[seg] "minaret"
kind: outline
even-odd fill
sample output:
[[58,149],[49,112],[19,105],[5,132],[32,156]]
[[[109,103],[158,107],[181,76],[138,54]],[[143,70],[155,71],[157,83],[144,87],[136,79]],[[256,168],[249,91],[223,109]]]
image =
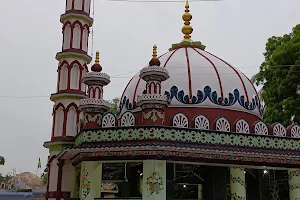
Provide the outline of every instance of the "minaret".
[[84,84],[88,85],[88,97],[84,99],[80,100],[80,104],[79,108],[84,114],[84,120],[81,128],[86,129],[96,128],[96,129],[101,127],[101,123],[102,119],[104,113],[109,110],[111,104],[103,99],[103,86],[110,84],[110,79],[109,75],[101,72],[102,68],[99,62],[99,53],[97,50],[96,55],[95,64],[91,67],[92,72],[84,74],[82,80]]
[[169,73],[165,68],[160,66],[160,62],[157,56],[157,47],[155,44],[153,47],[153,56],[149,63],[150,65],[144,68],[140,71],[140,78],[146,81],[146,87],[143,94],[138,97],[137,105],[142,108],[142,125],[164,125],[164,120],[165,116],[164,111],[166,107],[170,104],[170,100],[166,95],[162,94],[161,87],[162,82],[169,78]]
[[89,30],[93,23],[93,20],[90,16],[90,10],[91,0],[66,0],[66,9],[64,14],[60,16],[60,21],[62,24],[62,31],[63,39],[61,52],[57,53],[56,58],[59,62],[57,70],[58,74],[57,83],[57,92],[51,95],[51,99],[54,103],[53,112],[53,121],[51,139],[49,142],[45,142],[44,146],[49,149],[50,154],[48,162],[48,179],[46,199],[57,200],[70,196],[71,186],[72,185],[71,178],[68,178],[72,165],[68,162],[65,163],[61,162],[59,164],[55,156],[65,147],[73,144],[76,135],[80,112],[78,108],[80,99],[86,97],[86,87],[81,81],[83,74],[88,73],[87,64],[91,62],[91,58],[88,54],[88,44]]

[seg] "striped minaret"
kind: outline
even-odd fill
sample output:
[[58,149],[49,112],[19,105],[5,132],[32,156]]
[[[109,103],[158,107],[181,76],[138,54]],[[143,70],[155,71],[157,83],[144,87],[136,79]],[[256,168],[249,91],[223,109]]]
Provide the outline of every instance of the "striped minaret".
[[69,145],[72,145],[77,132],[79,121],[80,112],[78,108],[79,102],[81,99],[86,97],[86,87],[81,81],[84,73],[88,72],[87,64],[90,64],[92,58],[88,55],[88,41],[90,28],[93,24],[93,20],[90,15],[91,0],[66,0],[66,8],[65,13],[61,16],[60,20],[62,24],[62,31],[63,39],[61,52],[57,53],[56,58],[59,62],[57,70],[58,74],[57,83],[57,92],[51,95],[51,99],[54,103],[53,112],[53,123],[52,128],[51,141],[45,142],[44,146],[49,149],[50,154],[48,162],[48,178],[46,199],[53,200],[59,200],[70,196],[70,193],[72,184],[71,175],[72,165],[68,162],[62,163],[57,161],[56,156],[63,148]]

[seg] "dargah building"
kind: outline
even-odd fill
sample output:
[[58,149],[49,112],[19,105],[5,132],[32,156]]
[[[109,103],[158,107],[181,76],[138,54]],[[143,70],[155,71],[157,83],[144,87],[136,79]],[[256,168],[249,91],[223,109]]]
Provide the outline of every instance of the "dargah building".
[[265,124],[263,120],[263,105],[255,88],[247,76],[220,57],[207,51],[205,45],[191,38],[193,29],[190,23],[191,17],[188,1],[183,9],[183,25],[182,30],[183,38],[178,38],[178,42],[170,41],[170,50],[157,56],[157,46],[153,45],[153,53],[132,79],[128,83],[120,97],[117,114],[109,112],[110,105],[103,96],[105,86],[110,84],[110,76],[105,73],[106,66],[102,66],[98,52],[90,68],[86,67],[93,60],[88,54],[88,39],[93,20],[90,16],[91,0],[66,0],[65,12],[61,17],[63,39],[61,52],[57,53],[58,66],[57,71],[57,91],[50,96],[54,103],[52,135],[43,145],[50,150],[47,167],[48,177],[46,200],[78,199],[83,200],[105,199],[110,200],[173,200],[177,199],[198,200],[300,200],[300,126],[293,124],[287,127],[279,123]]

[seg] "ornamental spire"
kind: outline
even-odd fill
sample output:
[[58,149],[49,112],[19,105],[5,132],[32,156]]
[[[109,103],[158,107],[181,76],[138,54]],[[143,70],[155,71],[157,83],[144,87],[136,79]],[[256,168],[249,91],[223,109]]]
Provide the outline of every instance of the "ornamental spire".
[[185,11],[185,12],[182,17],[182,18],[184,22],[184,26],[182,28],[182,33],[184,34],[184,38],[183,42],[184,41],[188,40],[189,41],[191,40],[191,36],[189,35],[193,32],[193,28],[190,26],[190,22],[192,18],[192,15],[188,12],[190,11],[189,8],[189,4],[188,0],[186,0]]
[[91,68],[92,71],[97,72],[101,72],[102,70],[102,68],[100,64],[99,65],[100,61],[99,56],[100,58],[99,54],[100,55],[99,51],[97,51],[96,54],[95,63]]
[[153,51],[152,58],[149,63],[149,66],[160,66],[160,62],[158,58],[157,57],[157,47],[155,44],[153,47]]
[[100,61],[99,57],[100,53],[98,50],[96,53],[95,64],[99,64],[99,59]]

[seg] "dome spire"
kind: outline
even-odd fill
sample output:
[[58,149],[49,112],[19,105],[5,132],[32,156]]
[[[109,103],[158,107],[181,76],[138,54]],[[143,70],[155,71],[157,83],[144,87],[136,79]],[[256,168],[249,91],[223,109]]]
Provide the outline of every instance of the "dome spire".
[[99,59],[100,52],[98,50],[96,53],[95,63],[91,68],[92,71],[97,72],[101,72],[102,70],[102,68],[100,64],[99,65],[100,61],[100,57]]
[[160,66],[160,62],[158,58],[157,57],[157,46],[155,45],[153,45],[153,49],[152,58],[149,63],[149,66]]
[[99,63],[100,58],[99,60],[100,55],[99,57],[100,53],[98,50],[96,53],[95,64],[99,64]]
[[184,26],[182,28],[182,32],[184,35],[184,41],[189,41],[191,40],[191,36],[189,35],[193,32],[193,28],[190,26],[190,22],[192,19],[192,14],[191,16],[189,8],[189,4],[188,0],[186,0],[185,11],[185,12],[182,17],[182,18],[184,22]]

